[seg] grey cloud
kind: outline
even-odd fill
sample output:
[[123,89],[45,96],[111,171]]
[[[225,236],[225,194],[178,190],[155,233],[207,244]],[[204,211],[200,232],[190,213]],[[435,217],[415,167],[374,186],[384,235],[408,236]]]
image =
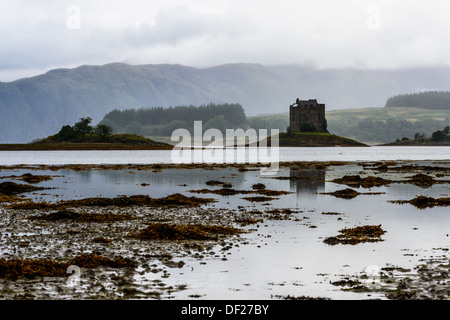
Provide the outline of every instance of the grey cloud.
[[252,29],[252,22],[239,15],[227,15],[195,12],[184,6],[174,7],[160,10],[156,17],[154,24],[147,23],[143,24],[136,28],[129,28],[124,31],[122,35],[123,40],[137,47],[159,45],[179,45],[187,40],[198,39],[204,37],[215,37],[219,36],[234,37],[238,37],[242,36],[247,32]]
[[[290,1],[286,0],[270,1],[237,1],[232,4],[218,6],[215,2],[199,0],[187,1],[104,0],[92,1],[82,0],[72,1],[2,0],[0,7],[5,18],[0,21],[0,71],[24,68],[37,69],[58,66],[63,67],[84,64],[100,64],[119,61],[146,63],[178,63],[196,66],[203,66],[235,62],[251,62],[265,64],[278,64],[301,63],[308,60],[314,60],[319,68],[329,67],[364,66],[368,68],[389,68],[448,63],[447,58],[450,51],[446,35],[450,30],[446,17],[450,5],[424,4],[409,0],[408,6],[380,1]],[[68,30],[66,25],[68,4],[79,4],[82,14],[82,26],[80,30]],[[381,10],[381,29],[369,30],[366,25],[367,7],[378,2]]]

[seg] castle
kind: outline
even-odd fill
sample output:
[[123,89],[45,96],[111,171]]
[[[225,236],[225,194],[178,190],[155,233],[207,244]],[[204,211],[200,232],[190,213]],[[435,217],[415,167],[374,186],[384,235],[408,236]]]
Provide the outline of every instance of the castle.
[[290,130],[293,132],[317,131],[318,132],[328,132],[327,128],[327,124],[325,116],[325,104],[319,104],[316,99],[305,100],[301,100],[297,99],[295,103],[290,106]]

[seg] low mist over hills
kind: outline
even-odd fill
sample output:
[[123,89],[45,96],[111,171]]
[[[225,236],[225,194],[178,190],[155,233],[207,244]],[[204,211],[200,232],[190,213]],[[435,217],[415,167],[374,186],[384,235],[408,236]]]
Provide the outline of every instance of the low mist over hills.
[[92,117],[94,124],[103,119],[104,115],[115,109],[148,108],[157,106],[198,105],[212,103],[238,103],[242,105],[247,115],[252,115],[287,112],[290,105],[298,98],[308,99],[315,98],[326,104],[327,110],[350,108],[383,107],[389,97],[397,94],[414,92],[424,90],[447,90],[450,86],[450,68],[430,68],[399,70],[395,71],[377,70],[333,69],[321,70],[297,66],[265,66],[254,64],[231,64],[202,69],[178,65],[145,65],[137,66],[115,63],[101,66],[83,66],[72,69],[57,69],[38,76],[0,84],[0,143],[14,143],[27,142],[53,134],[59,130],[62,125],[73,123],[82,117]]

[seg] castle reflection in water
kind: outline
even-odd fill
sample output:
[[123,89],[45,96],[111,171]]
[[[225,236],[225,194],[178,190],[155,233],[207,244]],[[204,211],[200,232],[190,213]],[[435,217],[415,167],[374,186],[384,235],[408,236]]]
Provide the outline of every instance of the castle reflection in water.
[[325,188],[325,183],[326,169],[310,168],[305,168],[300,170],[290,169],[290,191],[296,193],[297,197],[304,196],[313,196],[317,193],[323,192]]

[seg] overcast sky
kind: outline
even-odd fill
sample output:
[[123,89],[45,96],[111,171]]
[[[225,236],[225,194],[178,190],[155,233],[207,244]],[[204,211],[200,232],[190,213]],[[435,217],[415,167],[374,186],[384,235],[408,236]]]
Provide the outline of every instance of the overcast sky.
[[44,72],[53,68],[116,62],[135,64],[177,63],[197,67],[239,62],[258,63],[266,65],[293,64],[305,64],[319,68],[395,68],[449,65],[450,49],[450,1],[444,0],[410,1],[322,0],[149,0],[0,0],[0,81],[7,81]]

